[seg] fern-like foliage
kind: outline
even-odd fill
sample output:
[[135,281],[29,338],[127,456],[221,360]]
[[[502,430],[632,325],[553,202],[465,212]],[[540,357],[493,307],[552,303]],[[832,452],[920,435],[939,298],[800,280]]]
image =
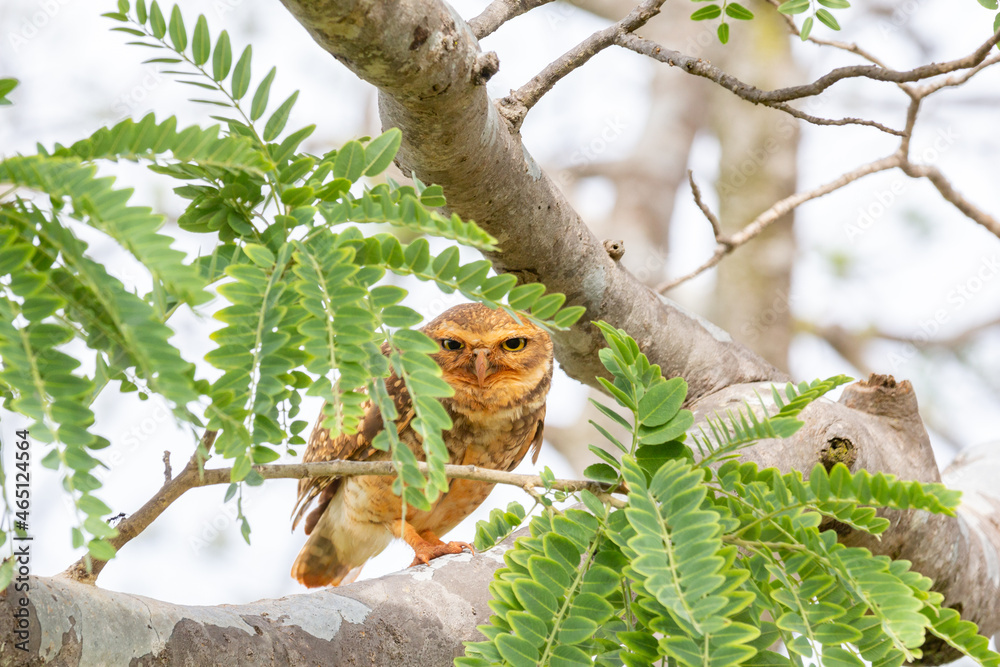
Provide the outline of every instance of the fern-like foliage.
[[[441,187],[419,182],[404,186],[381,176],[400,147],[401,133],[396,128],[319,155],[300,150],[315,126],[285,131],[298,92],[270,109],[273,68],[250,95],[252,52],[249,46],[235,62],[227,33],[212,38],[204,15],[188,30],[179,7],[170,9],[169,20],[156,2],[120,2],[110,17],[117,29],[162,52],[154,61],[171,65],[182,83],[199,88],[221,124],[180,128],[174,118],[158,123],[152,114],[100,129],[82,140],[0,160],[0,179],[9,195],[0,205],[0,386],[5,406],[32,419],[31,438],[51,444],[42,463],[64,473],[64,485],[73,495],[82,519],[70,538],[94,557],[107,560],[115,554],[107,539],[116,533],[103,519],[112,510],[95,496],[101,484],[92,474],[108,441],[93,434],[92,401],[103,391],[160,395],[189,429],[217,431],[212,451],[201,454],[231,460],[233,473],[226,501],[241,494],[242,485],[264,482],[251,467],[297,453],[307,421],[297,418],[303,395],[321,396],[328,403],[325,424],[335,432],[355,432],[366,400],[374,400],[387,420],[397,415],[384,383],[392,370],[405,382],[416,412],[412,425],[421,436],[430,473],[421,474],[416,457],[388,428],[374,444],[390,451],[398,472],[396,489],[413,508],[427,509],[448,486],[443,470],[449,456],[441,434],[452,422],[438,400],[452,391],[431,357],[438,345],[416,330],[423,318],[404,303],[406,293],[386,276],[411,276],[497,308],[520,311],[549,329],[570,326],[584,311],[538,285],[517,286],[515,277],[492,275],[488,261],[461,262],[456,246],[432,255],[426,234],[483,250],[496,250],[496,240],[472,222],[437,212],[445,203]],[[182,229],[202,236],[211,250],[197,259],[186,256],[161,229],[166,218],[147,207],[131,203],[132,193],[100,173],[100,163],[122,159],[148,166],[188,205],[176,221]],[[216,346],[204,358],[221,373],[203,379],[172,342],[171,318],[181,305],[217,319],[223,325],[210,336]],[[149,269],[153,290],[137,295],[95,260],[79,231],[84,225],[98,231]],[[366,233],[354,223],[379,223],[407,229],[409,244],[387,233]],[[244,538],[249,538],[250,525],[239,511]],[[75,339],[76,358],[66,351]]]
[[[708,431],[693,428],[691,413],[683,409],[687,386],[680,378],[665,379],[624,332],[598,321],[608,345],[600,357],[613,378],[600,380],[619,405],[596,405],[613,425],[593,425],[620,454],[590,446],[604,462],[587,468],[587,475],[627,494],[624,505],[584,492],[578,495],[588,511],[547,509],[530,523],[530,537],[518,538],[491,586],[491,622],[479,628],[487,640],[470,643],[456,665],[629,665],[674,664],[696,666],[778,665],[895,666],[920,657],[920,647],[931,633],[987,667],[1000,664],[972,623],[962,620],[931,587],[932,581],[909,569],[909,563],[838,544],[836,531],[823,529],[826,519],[877,535],[889,526],[877,508],[904,509],[953,514],[960,495],[937,484],[902,481],[883,473],[851,472],[842,464],[785,474],[738,461],[738,450],[757,440],[791,435],[802,425],[795,417],[810,403],[848,379],[842,377],[774,390],[770,407],[761,400],[759,414],[750,407],[709,421]],[[520,513],[495,511],[488,522],[481,522],[482,546],[492,545],[513,528]],[[787,656],[769,650],[777,640],[785,644]]]

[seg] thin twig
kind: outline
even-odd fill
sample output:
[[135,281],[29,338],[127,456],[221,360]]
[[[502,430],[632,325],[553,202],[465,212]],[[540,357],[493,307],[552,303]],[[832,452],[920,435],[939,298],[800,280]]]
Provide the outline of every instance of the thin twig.
[[165,449],[162,460],[164,464],[164,484],[168,484],[172,478],[172,472],[170,460],[170,452]]
[[645,0],[620,21],[596,32],[550,64],[523,86],[500,101],[497,109],[508,121],[515,132],[519,129],[527,113],[542,96],[550,90],[561,79],[584,64],[596,54],[614,44],[622,36],[641,27],[660,12],[660,8],[665,0]]
[[991,66],[1000,62],[1000,54],[995,54],[980,63],[974,67],[958,74],[930,83],[915,90],[920,97],[925,97],[946,87],[954,87],[962,85],[978,73]]
[[825,126],[838,126],[855,125],[872,127],[889,134],[896,136],[903,136],[903,131],[892,128],[878,122],[870,120],[852,117],[847,117],[839,119],[829,119],[810,115],[787,104],[783,103],[765,103],[765,105],[784,112],[794,117],[816,125]]
[[805,202],[833,192],[867,175],[902,166],[903,157],[897,153],[887,157],[867,163],[823,185],[805,192],[797,193],[778,201],[752,221],[737,233],[727,237],[728,244],[719,243],[711,258],[692,272],[662,284],[656,288],[656,292],[663,293],[697,276],[718,264],[724,257],[762,232],[772,224]]
[[913,178],[927,178],[939,192],[944,199],[953,205],[967,217],[984,227],[995,236],[1000,237],[1000,221],[974,205],[958,192],[950,182],[937,167],[930,165],[917,165],[907,162],[901,166],[905,174]]
[[984,61],[992,48],[1000,41],[1000,30],[970,54],[962,58],[941,63],[933,63],[900,72],[875,65],[859,65],[836,68],[811,83],[772,90],[763,90],[745,83],[708,62],[661,46],[650,40],[627,34],[621,34],[615,39],[618,45],[679,68],[691,74],[709,79],[747,101],[760,104],[785,102],[817,95],[841,80],[859,78],[896,83],[913,82],[956,71],[975,67]]
[[481,40],[495,31],[506,22],[531,10],[548,3],[553,0],[494,0],[481,14],[468,21],[477,39]]
[[[199,446],[181,472],[175,477],[165,483],[156,494],[139,509],[116,525],[117,535],[107,541],[117,550],[144,531],[173,502],[189,489],[202,485],[199,481],[205,454],[210,451],[218,432],[209,430],[202,436]],[[103,561],[86,555],[64,571],[63,575],[78,581],[93,584],[107,563]]]
[[[231,483],[232,468],[205,469],[199,472],[198,465],[199,458],[197,452],[182,472],[163,487],[134,514],[128,517],[117,526],[118,535],[109,541],[117,550],[137,536],[187,490],[205,486]],[[335,460],[322,462],[262,465],[252,467],[263,479],[296,479],[335,476],[341,477],[365,475],[395,477],[397,473],[392,461],[364,461]],[[547,485],[539,475],[518,474],[473,466],[445,465],[444,472],[447,477],[522,487],[547,488],[568,492],[589,491],[602,498],[619,491],[615,485],[595,481],[556,479]],[[85,558],[71,565],[62,575],[84,583],[94,583],[107,562],[93,559],[89,571]],[[418,462],[417,466],[421,473],[428,473],[427,463]],[[612,505],[623,506],[620,500],[612,499]]]
[[729,240],[723,236],[720,223],[717,217],[714,213],[703,200],[700,189],[694,179],[693,174],[693,170],[689,169],[687,173],[693,196],[696,204],[710,223],[712,227],[715,240],[720,244],[730,244]]

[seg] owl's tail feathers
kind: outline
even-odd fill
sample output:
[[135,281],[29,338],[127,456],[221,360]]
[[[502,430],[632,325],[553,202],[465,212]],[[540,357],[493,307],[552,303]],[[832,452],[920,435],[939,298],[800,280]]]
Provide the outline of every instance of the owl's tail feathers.
[[306,542],[295,561],[290,574],[305,587],[337,586],[343,583],[351,583],[359,574],[362,566],[348,563],[342,563],[338,557],[337,551],[332,541],[319,532],[314,532]]

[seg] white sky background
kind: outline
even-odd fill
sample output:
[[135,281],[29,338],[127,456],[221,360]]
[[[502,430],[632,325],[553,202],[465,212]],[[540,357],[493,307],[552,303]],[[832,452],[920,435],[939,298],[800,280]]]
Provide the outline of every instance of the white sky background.
[[[795,226],[800,245],[791,305],[797,316],[822,324],[871,325],[907,337],[921,332],[921,324],[945,312],[938,335],[946,337],[1000,316],[1000,277],[989,268],[1000,255],[1000,242],[946,204],[925,184],[902,179],[902,189],[861,235],[849,238],[849,228],[904,176],[891,171],[800,208]],[[35,143],[73,142],[103,125],[155,111],[159,120],[177,114],[181,126],[208,122],[213,109],[184,101],[195,89],[180,85],[141,60],[163,54],[125,45],[128,36],[107,31],[114,23],[98,16],[115,3],[77,0],[4,0],[0,6],[0,75],[21,78],[12,107],[0,108],[0,154],[33,151]],[[224,486],[189,491],[139,538],[129,543],[101,575],[101,587],[189,604],[237,603],[305,591],[288,574],[305,536],[289,533],[288,516],[295,498],[295,481],[277,480],[245,491],[245,509],[252,523],[252,548],[245,545],[234,520],[234,504],[222,505]],[[225,27],[237,56],[248,41],[254,45],[254,86],[273,64],[279,69],[271,94],[272,108],[296,89],[303,90],[287,127],[319,126],[302,149],[319,154],[355,137],[379,132],[373,90],[319,49],[277,1],[271,0],[180,1],[190,31],[199,12],[205,12],[214,38]],[[625,128],[600,159],[624,158],[638,137],[648,112],[645,85],[655,64],[618,50],[604,53],[560,83],[529,114],[523,130],[524,143],[544,167],[559,168],[597,139],[610,121]],[[932,159],[974,203],[987,211],[1000,212],[1000,188],[996,188],[1000,68],[993,68],[959,90],[941,92],[927,104],[914,145],[918,155],[944,135],[949,145]],[[100,455],[110,468],[99,496],[117,512],[134,512],[163,482],[163,450],[170,450],[175,473],[184,465],[195,445],[191,434],[178,429],[162,404],[106,391],[95,406],[97,430],[114,444]],[[912,2],[880,23],[839,11],[845,39],[858,41],[900,68],[966,55],[989,35],[992,19],[974,0]],[[960,446],[997,439],[997,402],[986,395],[986,384],[947,360],[933,367],[917,359],[899,363],[902,345],[888,345],[868,362],[878,370],[914,380],[923,409],[942,416]],[[502,69],[488,86],[493,97],[501,96],[604,23],[567,6],[547,6],[515,21],[484,41],[484,49],[498,51]],[[804,127],[800,157],[800,189],[820,184],[859,164],[892,151],[896,142],[869,128]],[[76,521],[54,474],[38,465],[46,449],[37,443],[33,451],[33,573],[50,576],[79,557],[70,548],[69,529]],[[823,116],[871,116],[900,127],[905,109],[901,94],[889,85],[846,81],[829,92]],[[670,259],[671,276],[700,264],[711,251],[710,230],[686,194],[678,199]],[[176,218],[184,204],[147,171],[125,163],[101,168],[137,190],[136,199]],[[797,380],[853,371],[821,341],[800,335],[793,345],[791,364]],[[560,373],[549,399],[548,424],[565,425],[576,421],[587,391]],[[149,276],[97,233],[86,234],[94,258],[107,262],[109,271],[143,291]],[[204,334],[219,323],[187,315],[171,321],[186,357],[194,361],[210,349]],[[606,216],[614,193],[597,180],[571,194],[587,220]],[[405,284],[413,290],[407,303],[431,317],[458,301],[423,284]],[[855,59],[799,44],[795,50],[811,77]],[[512,499],[526,500],[522,493],[500,488],[478,513],[450,534],[451,539],[472,541],[475,520]],[[700,140],[691,164],[704,184],[717,175],[717,147],[706,137]],[[1000,367],[1000,336],[996,333],[975,351],[976,368],[995,381]],[[367,566],[362,576],[375,576],[406,566],[412,556],[406,547],[396,545]],[[712,286],[711,273],[678,290],[678,296],[695,305]],[[561,476],[572,474],[566,462],[546,446],[539,461]],[[23,421],[1,410],[0,434],[7,442]],[[180,237],[177,246],[194,253],[205,240],[170,229]],[[456,4],[463,17],[474,17],[487,3],[473,0]],[[927,50],[916,50],[900,26],[921,35]],[[841,255],[852,258],[845,272],[837,273],[834,260]],[[312,421],[320,405],[306,402],[302,418]],[[972,297],[959,303],[955,295],[962,284]],[[949,460],[955,451],[944,446],[938,458]],[[199,365],[203,378],[213,373],[204,362]],[[736,24],[731,39],[742,38]]]

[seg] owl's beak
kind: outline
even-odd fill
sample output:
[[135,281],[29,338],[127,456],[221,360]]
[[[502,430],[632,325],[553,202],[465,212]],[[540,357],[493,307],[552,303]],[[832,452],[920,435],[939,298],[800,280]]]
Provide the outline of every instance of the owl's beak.
[[475,358],[474,365],[479,386],[483,388],[487,376],[492,373],[488,359],[489,350],[486,348],[478,348],[473,351]]

